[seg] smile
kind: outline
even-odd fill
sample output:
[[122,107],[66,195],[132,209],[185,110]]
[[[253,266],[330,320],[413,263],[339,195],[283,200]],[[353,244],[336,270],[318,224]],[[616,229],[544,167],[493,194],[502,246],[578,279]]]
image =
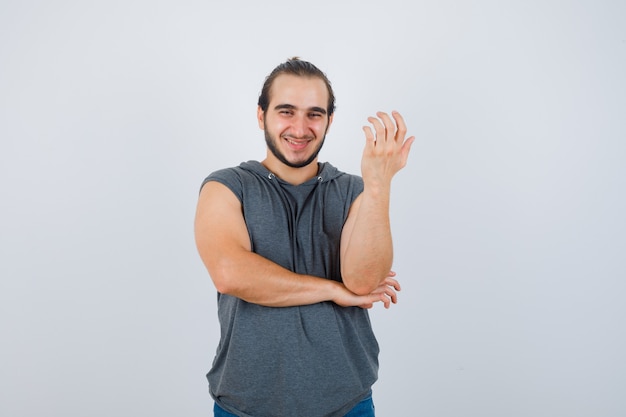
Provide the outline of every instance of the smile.
[[287,137],[283,137],[283,138],[287,143],[290,149],[297,151],[305,149],[309,143],[313,140],[312,138],[302,139],[295,139]]
[[302,141],[302,140],[297,141],[292,139],[286,138],[285,139],[286,141],[294,145],[302,145],[306,144],[311,141],[310,140],[306,140]]

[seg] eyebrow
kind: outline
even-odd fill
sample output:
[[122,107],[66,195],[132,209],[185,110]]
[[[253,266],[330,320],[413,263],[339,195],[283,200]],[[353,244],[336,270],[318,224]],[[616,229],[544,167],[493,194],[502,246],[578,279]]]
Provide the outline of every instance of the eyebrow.
[[[274,110],[280,110],[284,109],[295,110],[298,108],[296,106],[289,104],[279,104],[274,107]],[[308,109],[307,108],[308,111],[317,112],[326,115],[327,113],[326,109],[319,107],[315,106]]]

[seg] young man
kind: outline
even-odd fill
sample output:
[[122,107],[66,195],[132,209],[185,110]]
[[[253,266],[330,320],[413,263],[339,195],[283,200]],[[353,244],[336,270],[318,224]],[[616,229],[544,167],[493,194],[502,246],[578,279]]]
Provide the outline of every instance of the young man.
[[258,103],[257,118],[267,144],[266,158],[261,162],[251,161],[212,173],[202,184],[195,222],[196,245],[218,292],[218,315],[221,328],[221,337],[208,379],[216,416],[277,417],[374,416],[371,388],[378,376],[378,345],[371,328],[367,309],[381,301],[387,309],[395,300],[400,287],[391,271],[392,245],[389,216],[391,178],[405,166],[414,137],[405,138],[406,128],[401,115],[394,111],[391,116],[381,112],[367,120],[373,125],[364,127],[366,141],[362,158],[361,177],[341,172],[330,164],[318,162],[318,155],[334,116],[334,93],[326,75],[310,63],[294,58],[277,66],[266,79]]

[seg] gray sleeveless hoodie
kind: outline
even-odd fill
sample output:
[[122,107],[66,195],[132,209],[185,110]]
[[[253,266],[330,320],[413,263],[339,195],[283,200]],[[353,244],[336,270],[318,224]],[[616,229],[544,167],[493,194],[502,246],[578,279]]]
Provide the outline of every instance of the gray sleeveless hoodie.
[[[372,330],[367,310],[356,307],[344,308],[330,302],[283,308],[266,307],[246,302],[233,296],[218,294],[218,314],[221,330],[221,336],[211,370],[207,375],[211,395],[222,408],[236,415],[246,417],[341,417],[369,394],[372,385],[377,379],[379,348]],[[241,201],[253,251],[292,271],[341,281],[339,252],[341,232],[351,204],[364,188],[360,177],[341,172],[327,162],[319,164],[319,176],[295,187],[271,174],[260,162],[248,161],[238,166],[213,172],[203,183],[217,181],[227,186]]]

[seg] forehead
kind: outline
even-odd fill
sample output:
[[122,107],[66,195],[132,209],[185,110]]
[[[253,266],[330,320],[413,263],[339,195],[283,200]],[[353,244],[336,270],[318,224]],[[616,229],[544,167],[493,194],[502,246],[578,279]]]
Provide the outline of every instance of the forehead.
[[275,78],[270,91],[270,108],[280,104],[290,104],[301,108],[318,107],[326,109],[328,105],[329,94],[326,86],[323,80],[317,77],[302,77],[289,74],[282,74]]

